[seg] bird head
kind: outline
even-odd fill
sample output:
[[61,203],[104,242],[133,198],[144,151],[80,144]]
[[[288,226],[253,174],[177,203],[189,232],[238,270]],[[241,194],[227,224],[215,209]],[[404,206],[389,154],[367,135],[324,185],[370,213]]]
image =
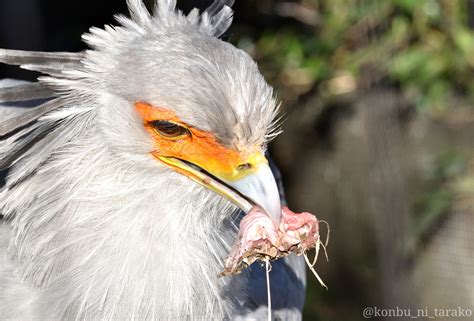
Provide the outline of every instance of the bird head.
[[[165,171],[171,170],[185,176],[231,201],[246,212],[254,205],[261,206],[278,225],[281,211],[279,192],[265,155],[267,141],[278,133],[275,123],[277,107],[271,88],[264,80],[255,63],[249,55],[218,38],[228,27],[232,18],[232,10],[222,1],[218,1],[200,16],[195,9],[186,16],[176,10],[174,1],[158,1],[153,16],[149,13],[141,1],[129,0],[131,19],[121,16],[116,17],[122,26],[102,29],[93,28],[83,37],[93,50],[86,51],[82,73],[75,71],[88,92],[94,91],[94,99],[100,101],[97,110],[98,129],[117,157],[133,161],[137,155],[148,154],[155,166]],[[141,166],[141,161],[137,160],[134,166]]]

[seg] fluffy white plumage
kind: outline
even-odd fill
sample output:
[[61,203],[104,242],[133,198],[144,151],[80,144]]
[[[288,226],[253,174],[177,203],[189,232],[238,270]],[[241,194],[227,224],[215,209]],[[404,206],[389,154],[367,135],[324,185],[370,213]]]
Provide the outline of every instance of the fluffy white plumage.
[[152,144],[132,106],[135,101],[145,101],[157,106],[169,106],[187,123],[214,133],[222,144],[235,148],[252,145],[264,147],[266,140],[274,134],[274,120],[277,110],[271,88],[266,84],[253,61],[245,53],[217,39],[231,24],[232,10],[220,0],[201,15],[196,9],[186,16],[175,10],[175,0],[158,0],[152,16],[139,0],[128,0],[131,17],[118,16],[119,27],[92,28],[83,38],[92,49],[63,60],[52,58],[41,63],[28,58],[21,67],[38,70],[50,75],[40,79],[42,85],[54,90],[56,96],[47,103],[54,108],[30,126],[23,127],[0,139],[0,165],[11,167],[8,178],[0,196],[0,211],[6,219],[1,231],[2,246],[0,273],[0,319],[39,320],[93,320],[144,319],[171,320],[194,319],[210,320],[232,318],[245,302],[247,277],[238,276],[233,280],[232,293],[228,294],[228,278],[216,278],[235,235],[236,208],[226,200],[168,168],[149,155]]

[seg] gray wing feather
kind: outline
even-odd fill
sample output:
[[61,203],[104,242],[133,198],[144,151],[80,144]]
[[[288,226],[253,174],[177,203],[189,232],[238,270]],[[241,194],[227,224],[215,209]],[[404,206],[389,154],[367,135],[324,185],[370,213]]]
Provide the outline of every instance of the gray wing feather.
[[[0,63],[15,65],[20,65],[21,68],[55,76],[61,74],[65,70],[75,70],[80,65],[85,53],[83,52],[72,53],[66,52],[39,52],[27,51],[4,49],[0,49]],[[0,108],[8,108],[4,102],[15,102],[54,98],[55,94],[52,90],[47,88],[45,84],[41,83],[26,84],[13,87],[0,88]],[[49,112],[60,107],[56,100],[51,100],[30,109],[15,116],[9,117],[0,121],[0,137],[3,137],[25,126],[34,122],[40,117]]]
[[84,52],[71,53],[67,52],[44,52],[28,51],[5,49],[0,49],[0,63],[15,65],[33,64],[38,65],[42,65],[44,66],[53,63],[69,63],[74,62],[79,63],[84,57]]
[[66,70],[73,70],[77,69],[78,63],[74,62],[61,63],[57,63],[53,62],[54,63],[49,63],[45,65],[37,64],[26,64],[20,65],[20,68],[27,70],[41,72],[39,73],[47,74],[53,76],[58,76],[64,72]]
[[28,101],[30,100],[48,98],[54,96],[54,92],[46,87],[41,83],[29,83],[12,87],[0,88],[0,102]]
[[27,51],[4,49],[0,49],[0,63],[14,65],[18,65],[23,69],[40,72],[54,76],[58,76],[66,70],[73,70],[77,69],[85,55],[84,52],[71,53],[67,52],[39,52]]
[[14,131],[27,125],[35,121],[42,116],[49,112],[58,108],[62,106],[62,103],[57,100],[52,100],[35,107],[34,107],[25,112],[24,112],[19,115],[0,122],[0,138],[6,136]]

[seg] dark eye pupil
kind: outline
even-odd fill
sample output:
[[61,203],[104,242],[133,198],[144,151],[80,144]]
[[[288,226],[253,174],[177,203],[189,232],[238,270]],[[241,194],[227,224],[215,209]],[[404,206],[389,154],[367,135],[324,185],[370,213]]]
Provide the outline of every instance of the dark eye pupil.
[[162,135],[168,137],[175,137],[184,135],[188,133],[188,129],[177,124],[167,121],[157,120],[150,123],[152,127]]

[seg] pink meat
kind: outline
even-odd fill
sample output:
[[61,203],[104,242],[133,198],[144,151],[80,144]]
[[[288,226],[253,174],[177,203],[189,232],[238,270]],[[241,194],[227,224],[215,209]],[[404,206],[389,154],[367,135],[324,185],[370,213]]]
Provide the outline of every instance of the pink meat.
[[314,248],[319,240],[319,226],[318,221],[315,216],[307,212],[299,213],[295,213],[286,207],[282,207],[281,225],[277,228],[266,213],[261,208],[254,206],[245,217],[241,221],[237,240],[230,252],[228,257],[225,261],[225,267],[221,275],[227,275],[238,274],[245,268],[257,260],[261,261],[278,259],[291,253],[302,254],[306,249]]

